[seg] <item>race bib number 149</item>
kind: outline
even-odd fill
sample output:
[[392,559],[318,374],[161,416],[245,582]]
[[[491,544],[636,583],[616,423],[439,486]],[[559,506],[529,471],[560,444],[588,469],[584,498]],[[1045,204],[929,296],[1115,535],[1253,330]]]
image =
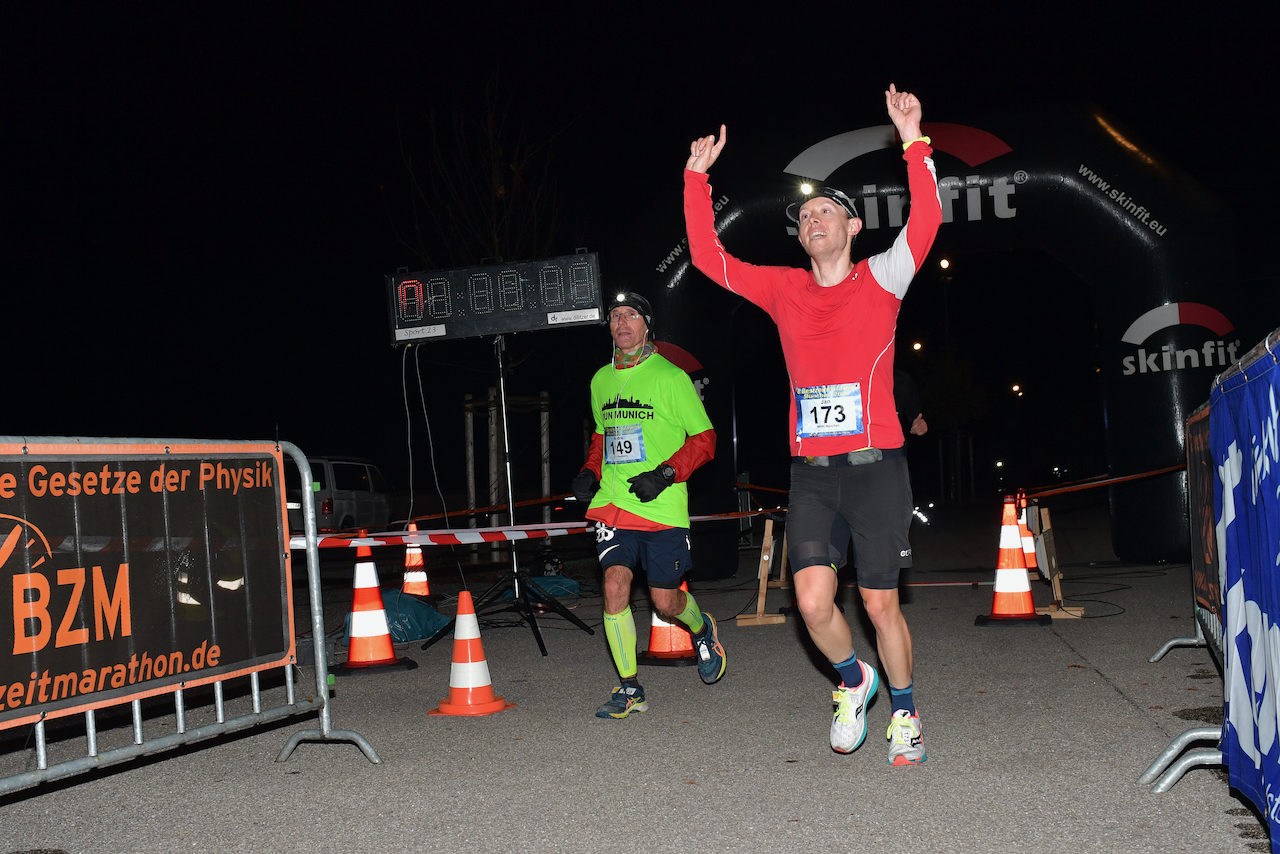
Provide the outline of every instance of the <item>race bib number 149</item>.
[[796,406],[797,434],[800,438],[839,436],[864,433],[863,406],[859,382],[794,389]]
[[621,464],[643,462],[647,459],[645,452],[642,429],[638,424],[606,428],[605,441],[605,462],[609,464]]

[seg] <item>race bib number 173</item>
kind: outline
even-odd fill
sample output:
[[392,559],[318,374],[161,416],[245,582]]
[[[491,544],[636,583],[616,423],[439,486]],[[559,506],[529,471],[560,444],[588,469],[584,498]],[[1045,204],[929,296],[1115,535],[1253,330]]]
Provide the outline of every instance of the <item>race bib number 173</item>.
[[800,438],[839,436],[864,433],[863,406],[859,382],[794,389],[796,406],[797,434]]

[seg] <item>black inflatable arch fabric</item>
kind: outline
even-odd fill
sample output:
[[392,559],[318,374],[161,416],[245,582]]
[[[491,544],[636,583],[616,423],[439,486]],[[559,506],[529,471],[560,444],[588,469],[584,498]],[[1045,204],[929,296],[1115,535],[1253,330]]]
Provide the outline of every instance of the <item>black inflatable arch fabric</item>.
[[[944,218],[934,253],[1039,246],[1090,285],[1094,300],[1105,407],[1105,431],[1110,474],[1117,476],[1153,471],[1186,461],[1183,428],[1186,416],[1207,398],[1214,377],[1272,327],[1271,318],[1250,316],[1242,251],[1225,206],[1188,175],[1162,159],[1097,108],[1080,105],[982,119],[981,124],[925,123],[924,132],[932,137]],[[887,246],[910,211],[901,152],[889,125],[859,129],[781,151],[751,150],[751,140],[733,139],[741,155],[723,158],[711,172],[718,227],[727,249],[753,264],[803,264],[785,217],[800,178],[836,185],[855,199],[867,225],[856,249],[868,254]],[[649,296],[662,320],[666,339],[695,356],[709,414],[726,442],[737,417],[731,393],[734,365],[715,318],[733,310],[734,301],[691,266],[678,210],[662,213],[656,228],[642,229],[648,247],[627,285]],[[1186,561],[1189,554],[1187,480],[1184,472],[1136,480],[1110,488],[1113,544],[1117,556],[1134,561]],[[714,486],[693,494],[694,512],[723,511],[728,491]],[[708,480],[721,486],[734,475],[732,455],[721,453]]]

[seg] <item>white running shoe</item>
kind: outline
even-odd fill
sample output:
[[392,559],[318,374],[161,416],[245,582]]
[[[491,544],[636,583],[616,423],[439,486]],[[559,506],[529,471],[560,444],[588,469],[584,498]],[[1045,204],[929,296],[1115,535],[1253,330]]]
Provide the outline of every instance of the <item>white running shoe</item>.
[[898,765],[921,764],[927,760],[923,745],[922,731],[918,714],[914,715],[903,709],[895,712],[887,732],[887,738],[889,742],[888,761],[890,765]]
[[842,753],[851,753],[863,743],[866,733],[866,705],[874,695],[878,685],[878,672],[863,661],[858,660],[864,676],[861,684],[854,688],[847,688],[843,684],[833,692],[832,698],[836,705],[830,731],[830,742],[832,750]]

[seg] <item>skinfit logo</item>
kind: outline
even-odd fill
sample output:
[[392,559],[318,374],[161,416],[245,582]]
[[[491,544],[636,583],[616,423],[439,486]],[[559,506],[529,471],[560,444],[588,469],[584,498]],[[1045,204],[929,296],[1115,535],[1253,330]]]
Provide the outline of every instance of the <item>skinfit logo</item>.
[[[1125,343],[1137,346],[1137,354],[1122,357],[1122,372],[1124,376],[1208,367],[1226,367],[1238,360],[1241,340],[1226,341],[1226,335],[1234,330],[1233,324],[1218,310],[1200,303],[1182,302],[1167,304],[1147,311],[1133,322],[1121,338]],[[1143,345],[1154,334],[1164,329],[1182,325],[1197,326],[1209,330],[1214,335],[1199,346],[1181,349],[1169,343],[1150,350]]]
[[[983,220],[985,213],[999,219],[1012,219],[1018,215],[1014,199],[1017,185],[1027,180],[1025,172],[1018,171],[1012,174],[994,175],[968,174],[963,176],[944,176],[937,178],[944,223],[952,223],[959,214],[967,221]],[[894,126],[883,125],[842,133],[814,144],[793,159],[783,171],[799,177],[824,181],[841,166],[863,155],[897,145]],[[922,132],[931,138],[933,150],[953,155],[971,169],[1014,150],[1005,142],[987,131],[959,124],[926,122],[921,127]],[[901,227],[905,220],[903,212],[909,200],[905,194],[884,192],[874,184],[862,185],[858,204],[865,228]],[[796,226],[789,226],[788,234],[797,235]],[[854,188],[844,188],[852,194]]]

